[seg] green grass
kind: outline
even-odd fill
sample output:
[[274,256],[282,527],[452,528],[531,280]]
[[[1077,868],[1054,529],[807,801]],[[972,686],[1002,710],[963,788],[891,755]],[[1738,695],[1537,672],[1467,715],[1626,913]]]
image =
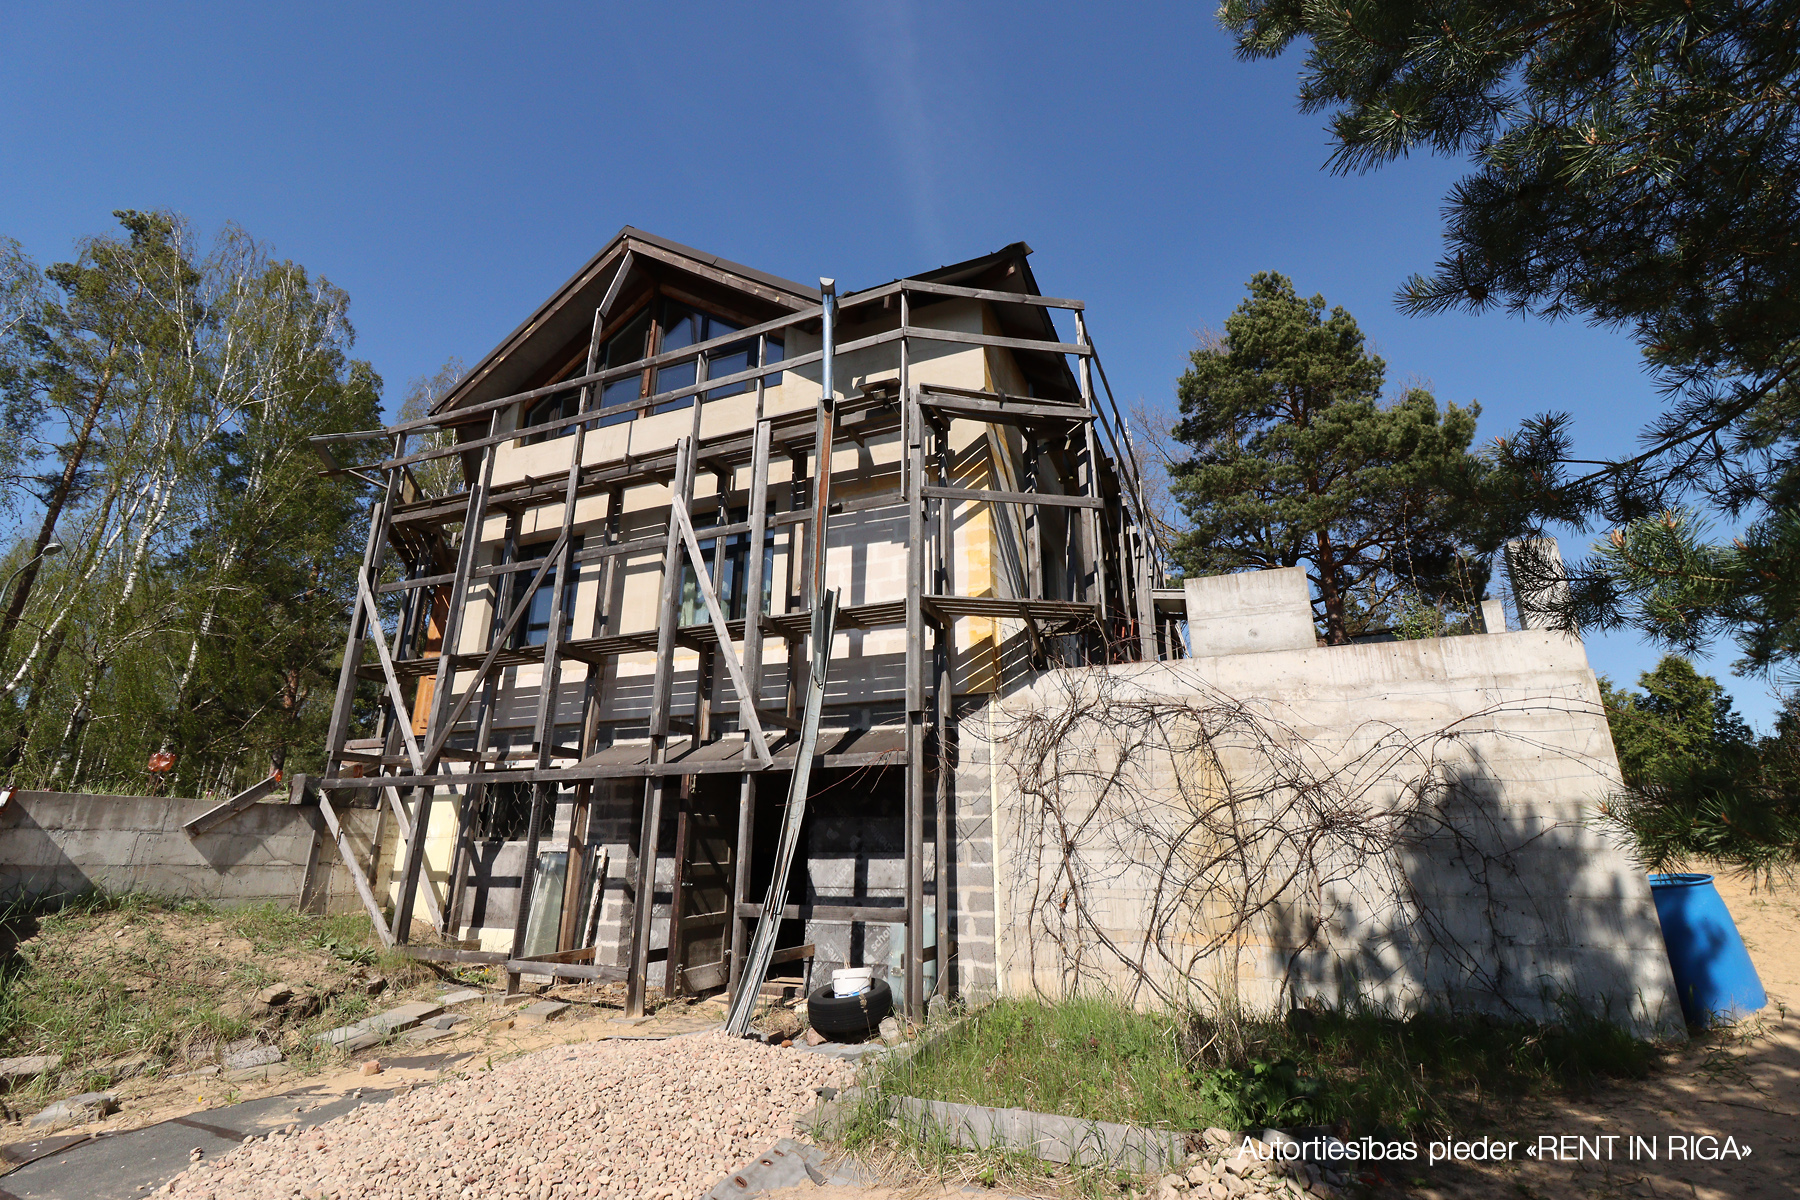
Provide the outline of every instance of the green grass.
[[1286,1020],[1236,1015],[1224,1019],[1134,1011],[1105,998],[1083,998],[1054,1004],[1006,999],[980,1010],[908,1059],[881,1067],[876,1084],[889,1093],[1182,1130],[1215,1126],[1236,1130],[1272,1125],[1330,1125],[1354,1135],[1382,1130],[1440,1133],[1491,1124],[1525,1096],[1586,1091],[1602,1079],[1645,1076],[1660,1050],[1607,1023],[1571,1011],[1557,1024],[1421,1013],[1399,1019],[1365,1008],[1301,1013]]
[[[139,896],[88,896],[49,912],[13,911],[0,915],[10,949],[0,960],[0,1056],[60,1055],[63,1066],[27,1090],[47,1096],[75,1086],[102,1087],[129,1074],[167,1073],[212,1060],[221,1044],[256,1033],[281,1044],[295,1064],[303,1067],[316,1056],[309,1035],[356,1019],[370,1011],[369,998],[345,984],[354,969],[385,975],[396,992],[435,978],[428,967],[382,950],[365,915],[311,916],[268,905],[226,910],[191,902],[162,902]],[[252,1011],[249,999],[283,970],[298,970],[297,980],[326,992],[321,1010],[312,1017],[284,1020]]]

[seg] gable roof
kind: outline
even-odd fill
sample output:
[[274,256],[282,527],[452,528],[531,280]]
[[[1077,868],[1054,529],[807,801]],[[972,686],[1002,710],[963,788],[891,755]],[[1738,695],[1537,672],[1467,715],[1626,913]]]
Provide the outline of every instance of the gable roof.
[[520,352],[531,342],[557,348],[590,330],[594,314],[628,253],[749,294],[777,307],[798,311],[821,302],[818,289],[727,260],[627,225],[606,246],[549,297],[543,304],[474,366],[456,386],[441,396],[431,409],[435,413],[506,396],[524,388],[523,380],[542,365],[540,359]]
[[[727,260],[627,225],[431,407],[433,414],[510,395],[528,389],[532,375],[543,367],[548,356],[590,333],[594,313],[610,288],[627,254],[752,297],[773,308],[797,311],[817,306],[823,297],[818,289]],[[978,283],[985,288],[1041,295],[1027,260],[1033,249],[1021,240],[988,254],[906,277],[939,283]],[[1008,335],[1059,341],[1048,310],[1039,306],[999,305],[995,310]],[[1067,366],[1058,356],[1021,351],[1021,359],[1074,388]]]

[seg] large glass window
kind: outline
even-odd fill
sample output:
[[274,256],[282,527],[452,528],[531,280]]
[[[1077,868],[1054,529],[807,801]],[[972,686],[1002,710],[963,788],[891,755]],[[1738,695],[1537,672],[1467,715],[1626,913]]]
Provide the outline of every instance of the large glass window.
[[[601,357],[602,369],[610,369],[638,361],[648,356],[651,327],[651,308],[647,305],[606,343]],[[599,400],[599,408],[611,408],[634,401],[642,397],[642,372],[611,381],[605,386]],[[601,419],[600,426],[608,426],[629,421],[635,418],[636,412],[628,410]]]
[[[726,608],[726,620],[743,619],[747,613],[749,534],[741,533],[727,538],[718,586],[721,605]],[[681,625],[708,623],[710,617],[691,561],[684,558],[681,593]],[[769,613],[773,591],[775,539],[771,531],[765,536],[761,608],[763,613]],[[700,549],[710,565],[715,559],[717,538],[699,540]],[[745,517],[741,510],[729,519],[734,523],[743,521]]]
[[[724,336],[743,328],[739,324],[667,298],[646,306],[606,342],[599,357],[599,370],[618,367]],[[592,407],[613,408],[655,395],[692,386],[698,380],[697,363],[690,361],[655,369],[647,394],[641,372],[608,382]],[[708,355],[708,378],[717,378],[750,370],[757,363],[757,341],[753,338],[724,346]],[[521,426],[528,428],[573,415],[579,410],[578,390],[539,400],[527,408]],[[706,392],[709,400],[753,390],[750,382],[740,382]],[[783,360],[783,342],[771,336],[767,344],[767,364]],[[528,444],[573,433],[572,425],[526,437]],[[634,420],[637,413],[629,409],[599,420],[600,427]],[[692,404],[692,396],[657,405],[657,412],[677,411]],[[564,379],[584,373],[585,362],[578,362],[562,373]],[[653,329],[652,308],[658,318]]]
[[[511,636],[510,648],[546,645],[555,595],[557,568],[553,565],[538,588],[531,594],[530,605]],[[554,543],[545,543],[537,546],[520,548],[520,564],[530,563],[529,568],[513,573],[511,590],[512,605],[516,606],[524,597],[542,559]],[[573,614],[579,577],[579,564],[573,564],[568,578],[564,583],[562,607],[566,619]],[[577,553],[581,548],[581,538],[574,538],[573,549]]]

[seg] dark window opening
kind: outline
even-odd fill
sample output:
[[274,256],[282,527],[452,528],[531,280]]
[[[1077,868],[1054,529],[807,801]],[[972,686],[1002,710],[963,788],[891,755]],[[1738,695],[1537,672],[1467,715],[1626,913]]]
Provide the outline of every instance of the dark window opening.
[[[739,324],[666,298],[657,307],[656,345],[652,345],[651,305],[647,305],[605,343],[597,361],[599,371],[624,366],[654,355],[680,350],[740,330]],[[619,407],[656,395],[693,386],[698,380],[697,362],[689,361],[651,370],[650,391],[645,393],[642,371],[606,384],[590,407],[602,409]],[[720,378],[753,369],[757,364],[757,339],[751,338],[719,348],[708,356],[707,378]],[[526,406],[520,427],[529,428],[574,415],[579,411],[579,389],[547,397]],[[740,381],[705,393],[708,400],[753,391],[753,381]],[[783,360],[783,343],[778,337],[767,338],[766,363],[772,365]],[[596,425],[604,427],[631,421],[639,414],[629,409],[601,418]],[[527,445],[572,433],[573,424],[560,429],[526,436]],[[655,413],[675,411],[688,407],[694,399],[690,396],[657,405]],[[577,362],[561,375],[564,380],[584,373],[585,362]]]
[[[718,577],[715,581],[726,621],[742,619],[747,615],[749,533],[739,533],[727,538]],[[684,557],[681,591],[681,625],[708,623],[710,616],[692,562]],[[775,542],[774,533],[765,534],[761,610],[765,614],[770,611],[773,591]],[[716,560],[717,538],[699,539],[699,546],[710,567]],[[727,517],[730,524],[746,520],[744,510],[737,510]]]
[[[546,644],[555,594],[557,567],[553,565],[545,575],[543,581],[531,595],[529,607],[514,630],[509,646],[513,649]],[[544,555],[554,543],[522,548],[520,562],[534,564],[513,574],[510,604],[515,607],[523,600]],[[565,633],[572,619],[579,579],[579,564],[571,564],[569,576],[564,585],[562,607]],[[581,548],[582,538],[573,538],[572,552],[578,553]]]
[[474,818],[472,834],[477,840],[498,841],[520,841],[528,836],[533,784],[517,782],[498,782],[487,784]]

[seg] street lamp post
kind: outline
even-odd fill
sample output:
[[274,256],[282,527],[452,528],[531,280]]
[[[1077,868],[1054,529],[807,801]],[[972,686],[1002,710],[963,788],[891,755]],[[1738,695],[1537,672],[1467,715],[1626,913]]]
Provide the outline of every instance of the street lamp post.
[[19,574],[43,558],[52,557],[60,553],[64,549],[63,545],[54,535],[34,557],[13,571],[3,588],[0,588],[0,596],[10,592],[11,586]]

